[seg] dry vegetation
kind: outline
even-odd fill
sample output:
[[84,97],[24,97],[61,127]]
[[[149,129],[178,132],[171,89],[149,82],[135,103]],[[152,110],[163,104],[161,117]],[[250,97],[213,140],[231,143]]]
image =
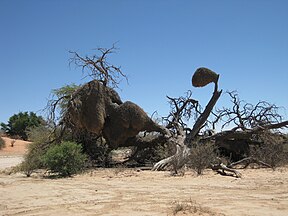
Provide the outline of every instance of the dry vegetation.
[[[0,199],[0,212],[6,215],[177,215],[288,215],[287,202],[288,198],[287,151],[287,137],[275,130],[287,126],[288,121],[283,122],[277,106],[261,101],[255,106],[241,101],[235,92],[229,92],[233,108],[224,108],[214,113],[214,108],[223,91],[218,88],[218,80],[220,75],[206,68],[198,68],[192,78],[193,87],[202,87],[210,83],[214,83],[214,92],[203,111],[197,101],[191,98],[192,92],[188,91],[186,96],[177,98],[168,97],[171,111],[164,119],[163,125],[154,122],[141,107],[129,101],[123,102],[114,88],[118,86],[119,77],[127,78],[120,69],[106,62],[107,55],[113,52],[114,46],[110,49],[99,49],[101,56],[83,57],[73,51],[71,62],[82,68],[83,73],[88,69],[88,74],[93,80],[81,86],[63,93],[58,91],[57,99],[49,101],[50,119],[54,127],[31,128],[28,134],[34,142],[30,144],[4,138],[6,145],[0,152],[0,159],[6,166],[0,165],[0,186],[2,195]],[[231,124],[236,126],[231,130],[212,134],[205,134],[204,128],[213,128],[222,121],[224,127]],[[127,164],[134,160],[138,168],[127,168]],[[56,108],[60,108],[60,118],[56,120],[55,115]],[[186,123],[193,118],[194,122],[190,129]],[[152,167],[139,168],[140,163],[148,164]],[[266,167],[266,169],[255,169],[255,164]],[[243,161],[245,170],[237,171]],[[29,144],[28,153],[24,155],[25,147]],[[214,119],[208,119],[212,112]],[[19,166],[12,167],[24,160]],[[173,170],[172,174],[166,170]],[[69,178],[55,178],[60,176]],[[85,173],[79,174],[84,169]],[[18,154],[12,154],[18,150]],[[5,145],[1,142],[0,147]]]
[[[249,169],[241,170],[243,178],[239,179],[224,177],[206,168],[202,176],[198,177],[196,172],[185,169],[185,176],[171,176],[169,172],[163,172],[141,171],[141,169],[128,169],[122,166],[111,169],[96,169],[88,170],[83,174],[77,175],[72,178],[54,179],[46,178],[48,174],[40,170],[32,174],[30,178],[21,173],[12,173],[5,168],[14,165],[20,162],[13,159],[25,153],[25,146],[30,143],[17,140],[12,148],[10,144],[12,140],[4,137],[7,145],[1,152],[0,179],[1,196],[0,201],[0,212],[6,215],[53,215],[57,214],[82,215],[172,215],[282,215],[288,215],[287,199],[288,169],[284,167],[275,169]],[[5,164],[9,166],[2,167]]]

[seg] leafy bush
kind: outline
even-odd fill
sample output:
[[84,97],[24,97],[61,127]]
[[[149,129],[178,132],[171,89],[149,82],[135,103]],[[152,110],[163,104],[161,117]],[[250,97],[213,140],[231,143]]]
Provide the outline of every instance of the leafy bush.
[[25,140],[27,140],[28,137],[26,131],[27,128],[35,126],[38,126],[45,123],[42,117],[41,116],[37,116],[34,112],[27,113],[29,112],[19,112],[18,114],[14,114],[13,116],[9,118],[8,124],[1,123],[1,126],[5,133],[12,137],[14,136],[18,136]]
[[61,113],[65,112],[65,111],[67,108],[68,101],[70,100],[70,97],[80,86],[73,83],[69,85],[66,85],[58,89],[54,89],[52,90],[52,94],[58,98],[64,98],[58,102],[61,103],[59,104],[61,111]]
[[218,155],[217,154],[216,148],[213,143],[201,143],[194,146],[191,151],[191,155],[190,155],[188,164],[190,168],[197,172],[198,176],[199,175],[203,174],[204,169],[208,168],[212,162],[216,159]]
[[28,177],[36,170],[44,167],[43,165],[42,158],[43,156],[46,152],[49,146],[54,144],[49,142],[50,129],[42,125],[38,127],[32,127],[28,128],[26,132],[27,132],[28,139],[33,142],[28,146],[28,150],[25,156],[24,155],[24,160],[19,166],[17,171],[25,172],[23,173]]
[[28,178],[35,170],[39,169],[44,168],[43,162],[42,159],[43,156],[46,152],[48,147],[47,142],[34,142],[36,143],[31,143],[28,148],[28,152],[27,153],[24,157],[24,161],[19,165],[18,170],[19,171],[21,171],[25,173]]
[[3,139],[0,137],[0,149],[4,148],[5,147],[5,143]]
[[35,126],[27,128],[26,133],[29,141],[31,141],[35,143],[37,142],[38,143],[45,142],[49,140],[49,136],[51,136],[51,129],[43,125],[42,125],[35,127]]
[[60,176],[65,177],[78,173],[83,170],[86,160],[86,155],[82,153],[82,146],[74,142],[70,142],[66,141],[58,145],[51,146],[43,156],[42,160],[45,167],[51,172]]

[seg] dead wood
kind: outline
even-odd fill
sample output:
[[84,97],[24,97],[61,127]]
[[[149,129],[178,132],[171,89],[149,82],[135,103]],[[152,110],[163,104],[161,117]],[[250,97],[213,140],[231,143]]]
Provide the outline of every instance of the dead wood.
[[263,126],[258,126],[254,128],[248,130],[242,131],[237,131],[231,130],[223,131],[209,137],[203,138],[203,140],[212,139],[248,139],[254,134],[256,134],[263,131],[273,129],[277,129],[288,126],[288,121],[285,121],[281,122],[273,124],[267,124]]
[[255,163],[259,165],[260,166],[266,167],[268,168],[272,168],[272,166],[264,162],[252,157],[249,157],[242,159],[236,162],[234,162],[228,165],[227,167],[232,168],[238,165],[242,164],[244,165],[243,168],[247,168],[250,164]]
[[[273,129],[282,127],[285,125],[281,125],[282,117],[279,113],[280,108],[274,104],[269,103],[265,101],[260,101],[255,105],[246,102],[240,99],[236,90],[231,92],[227,92],[230,98],[232,103],[232,107],[226,108],[217,109],[215,114],[216,118],[213,123],[213,128],[219,121],[223,122],[222,129],[232,124],[234,128],[230,131],[240,131],[238,130],[244,131],[254,129],[252,130]],[[276,124],[273,126],[271,125]]]
[[178,170],[184,166],[189,158],[191,150],[188,146],[184,144],[185,139],[185,135],[181,135],[176,138],[173,138],[168,141],[171,142],[175,143],[176,147],[176,153],[173,155],[158,162],[153,166],[152,170],[155,171],[157,171],[164,170],[166,167],[171,166],[176,175]]
[[236,177],[237,178],[241,178],[241,176],[242,176],[240,172],[234,169],[228,167],[224,164],[222,163],[218,163],[220,164],[211,164],[212,171],[213,170],[217,172],[222,175],[226,175],[228,174],[224,172],[227,171],[233,173]]
[[[215,79],[214,72],[212,73],[208,70],[208,74],[213,74],[215,86],[213,94],[207,105],[196,121],[190,133],[186,137],[183,130],[179,125],[179,121],[175,121],[179,119],[179,115],[177,118],[176,114],[180,114],[179,110],[173,113],[173,118],[174,122],[171,122],[171,125],[174,125],[177,132],[174,138],[171,138],[171,141],[175,143],[177,149],[175,154],[170,157],[164,159],[155,164],[152,170],[156,171],[161,170],[168,166],[172,166],[176,173],[178,169],[183,167],[188,160],[190,155],[193,150],[186,145],[187,143],[190,144],[195,141],[194,139],[199,132],[203,125],[207,120],[212,110],[220,96],[223,90],[218,91],[218,83],[219,75],[217,75]],[[206,70],[196,70],[197,74],[197,77],[201,77],[202,72],[203,77],[207,76]],[[210,83],[209,75],[207,79]],[[180,109],[183,110],[183,108]]]
[[111,86],[114,88],[118,87],[119,81],[121,77],[126,79],[127,83],[128,81],[127,76],[122,72],[120,67],[110,64],[107,59],[110,54],[114,53],[117,49],[114,44],[111,48],[98,48],[94,50],[100,54],[95,54],[91,56],[82,56],[78,53],[74,51],[70,51],[70,54],[72,54],[72,57],[70,59],[70,64],[73,63],[77,66],[81,68],[83,73],[87,73],[92,79],[95,79],[99,81],[105,86]]
[[[174,98],[167,96],[170,105],[171,111],[168,116],[163,118],[164,120],[168,122],[166,128],[171,129],[172,129],[176,126],[178,127],[187,128],[187,126],[183,120],[184,119],[188,120],[195,114],[202,114],[199,110],[198,101],[195,100],[191,98],[192,96],[192,91],[187,91],[186,96],[175,98]],[[192,111],[195,110],[195,112]]]
[[[199,132],[202,126],[207,120],[213,108],[220,97],[222,92],[222,90],[218,91],[218,84],[216,81],[215,86],[215,88],[212,96],[209,102],[205,108],[205,109],[198,119],[197,120],[194,125],[190,133],[188,138],[190,139],[190,140],[195,138],[195,137]],[[219,76],[218,77],[219,79]],[[217,80],[218,82],[218,79]]]
[[287,127],[288,121],[284,121],[277,123],[271,124],[267,124],[263,126],[258,126],[254,128],[245,130],[239,130],[235,131],[233,130],[223,131],[210,136],[201,138],[200,141],[202,142],[206,142],[210,140],[213,140],[220,150],[225,150],[230,156],[233,161],[237,161],[241,159],[246,156],[250,155],[250,150],[251,146],[261,146],[264,141],[258,138],[262,134],[272,129],[278,129],[283,127]]

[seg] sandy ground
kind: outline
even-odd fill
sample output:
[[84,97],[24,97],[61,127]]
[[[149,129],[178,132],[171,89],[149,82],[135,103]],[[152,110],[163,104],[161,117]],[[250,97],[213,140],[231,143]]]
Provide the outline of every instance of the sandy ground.
[[[23,160],[23,156],[26,151],[27,151],[27,146],[31,143],[21,140],[11,139],[7,137],[2,137],[2,138],[5,142],[5,148],[1,149],[0,152],[0,169],[2,169],[17,165],[18,164]],[[13,148],[11,145],[13,142]]]
[[267,215],[288,216],[288,168],[282,168],[275,171],[268,169],[251,169],[241,170],[243,178],[239,179],[221,176],[208,169],[203,176],[197,177],[193,172],[186,172],[185,176],[171,177],[168,172],[137,171],[133,169],[121,169],[100,169],[88,171],[84,174],[72,178],[58,179],[52,179],[44,178],[37,174],[29,178],[19,173],[10,175],[0,173],[0,215],[100,215],[122,216],[131,215],[142,216],[159,215],[172,215],[178,211],[177,215]]

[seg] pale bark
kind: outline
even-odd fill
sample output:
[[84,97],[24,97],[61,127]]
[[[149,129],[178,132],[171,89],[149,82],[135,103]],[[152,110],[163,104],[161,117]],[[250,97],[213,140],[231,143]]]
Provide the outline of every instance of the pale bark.
[[171,138],[176,145],[177,150],[175,154],[169,157],[162,160],[155,164],[152,170],[162,170],[166,167],[171,165],[177,174],[177,170],[182,168],[187,162],[189,158],[191,150],[193,151],[194,150],[185,145],[185,140],[189,143],[191,143],[199,132],[200,130],[207,120],[212,110],[219,98],[222,92],[222,90],[218,91],[218,81],[219,75],[216,82],[215,81],[215,86],[213,94],[204,111],[197,120],[194,125],[189,135],[185,136],[183,132],[178,129],[178,133],[179,135],[175,138]]

